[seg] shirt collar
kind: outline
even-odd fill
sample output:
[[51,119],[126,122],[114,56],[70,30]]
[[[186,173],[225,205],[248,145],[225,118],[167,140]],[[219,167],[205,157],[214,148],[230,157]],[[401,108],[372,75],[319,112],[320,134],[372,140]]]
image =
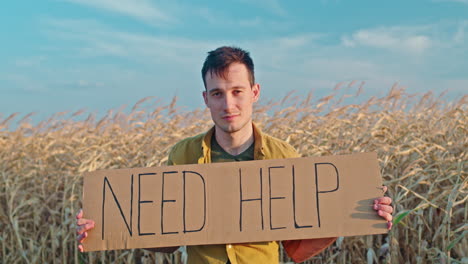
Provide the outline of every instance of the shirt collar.
[[264,139],[263,134],[259,128],[253,123],[252,124],[253,128],[254,140],[254,159],[257,160],[263,160],[265,156],[264,149]]
[[[264,149],[263,134],[259,128],[253,123],[252,123],[254,139],[254,160],[263,160],[265,156]],[[206,132],[202,142],[202,156],[199,158],[198,163],[211,163],[211,139],[215,129],[214,125],[211,129]]]

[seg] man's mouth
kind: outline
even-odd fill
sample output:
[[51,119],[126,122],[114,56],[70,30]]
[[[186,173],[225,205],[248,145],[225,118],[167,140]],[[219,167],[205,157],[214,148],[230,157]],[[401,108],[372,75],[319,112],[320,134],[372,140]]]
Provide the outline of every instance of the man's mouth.
[[222,117],[223,119],[228,121],[232,120],[236,117],[240,115],[236,114],[229,114],[231,115],[226,115]]

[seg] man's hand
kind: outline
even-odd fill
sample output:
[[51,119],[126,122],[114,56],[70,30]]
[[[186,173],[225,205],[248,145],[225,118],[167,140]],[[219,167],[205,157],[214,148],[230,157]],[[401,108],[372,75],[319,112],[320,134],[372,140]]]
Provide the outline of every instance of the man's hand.
[[[392,215],[393,211],[393,207],[391,206],[392,200],[390,197],[381,197],[374,200],[374,202],[373,209],[377,211],[377,214],[386,220],[387,220],[387,226],[388,230],[390,230],[392,226],[392,219],[393,219]],[[382,188],[384,195],[388,188],[384,185]]]
[[84,249],[82,243],[87,236],[88,236],[87,231],[88,231],[94,228],[95,223],[93,220],[81,218],[83,217],[83,211],[81,208],[80,210],[76,216],[77,221],[77,225],[76,229],[78,245],[78,250],[83,253]]

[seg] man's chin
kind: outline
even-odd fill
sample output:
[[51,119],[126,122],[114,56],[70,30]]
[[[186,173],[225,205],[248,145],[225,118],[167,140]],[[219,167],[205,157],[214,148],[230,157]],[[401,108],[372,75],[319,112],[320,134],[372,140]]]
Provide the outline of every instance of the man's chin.
[[221,127],[221,130],[227,133],[231,133],[230,134],[238,132],[240,129],[237,128],[232,126],[227,126],[229,127]]
[[228,133],[230,134],[238,132],[238,131],[242,128],[233,124],[229,125],[224,124],[222,125],[218,124],[215,126],[221,130],[226,133]]

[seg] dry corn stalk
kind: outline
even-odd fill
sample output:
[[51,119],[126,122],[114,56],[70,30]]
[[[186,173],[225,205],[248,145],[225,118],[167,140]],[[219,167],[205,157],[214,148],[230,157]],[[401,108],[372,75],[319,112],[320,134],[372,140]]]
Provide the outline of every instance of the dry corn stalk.
[[[360,104],[342,103],[350,99],[348,95],[338,98],[333,94],[314,101],[312,94],[302,101],[295,97],[256,106],[255,119],[265,132],[287,141],[305,156],[340,154],[365,151],[377,151],[383,176],[397,212],[396,224],[389,235],[341,238],[327,250],[306,263],[404,263],[461,262],[467,260],[468,245],[467,236],[467,153],[468,145],[466,96],[457,101],[443,102],[429,94],[422,96],[409,95],[395,86],[386,97],[370,99]],[[60,113],[36,126],[28,122],[30,116],[25,116],[14,130],[9,124],[18,116],[13,114],[0,122],[0,263],[92,263],[96,262],[109,263],[153,263],[158,259],[165,263],[180,263],[180,255],[157,255],[141,250],[126,250],[82,254],[77,252],[74,231],[74,216],[80,205],[82,182],[81,175],[83,171],[111,168],[158,166],[165,163],[167,154],[173,144],[181,139],[207,130],[212,124],[207,110],[182,111],[177,108],[175,99],[168,105],[142,108],[141,104],[153,100],[147,97],[138,102],[130,113],[121,111],[111,112],[99,121],[92,114],[78,122],[78,117],[86,114],[81,110],[66,118],[66,114]],[[282,253],[284,263],[291,261]],[[356,95],[361,94],[362,84]]]

